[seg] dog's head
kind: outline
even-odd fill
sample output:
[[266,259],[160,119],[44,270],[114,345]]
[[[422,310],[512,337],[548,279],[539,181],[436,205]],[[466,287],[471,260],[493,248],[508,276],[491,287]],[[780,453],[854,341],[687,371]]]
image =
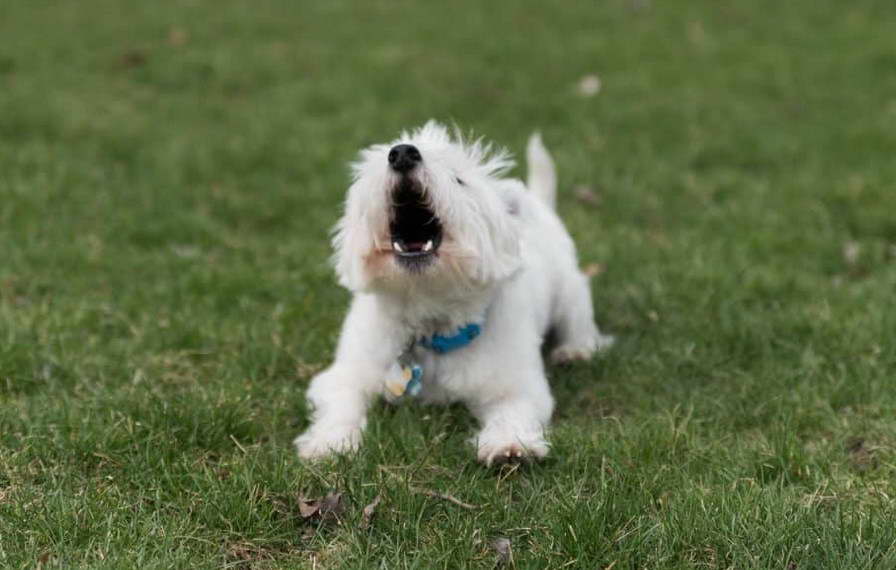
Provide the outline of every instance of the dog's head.
[[442,287],[453,289],[486,285],[507,277],[519,267],[519,238],[517,226],[509,210],[507,184],[500,176],[513,164],[506,152],[495,152],[479,141],[464,141],[456,132],[453,136],[442,126],[432,121],[412,132],[403,133],[397,141],[364,149],[353,167],[354,182],[349,189],[344,214],[337,226],[334,239],[336,268],[342,284],[352,290],[400,290],[424,285],[427,289]]

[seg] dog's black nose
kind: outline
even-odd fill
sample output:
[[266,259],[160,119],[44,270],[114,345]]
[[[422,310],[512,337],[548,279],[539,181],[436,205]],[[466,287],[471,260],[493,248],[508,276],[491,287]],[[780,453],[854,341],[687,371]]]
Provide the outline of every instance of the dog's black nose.
[[415,167],[422,159],[420,152],[415,146],[407,144],[401,144],[393,147],[389,152],[388,159],[390,166],[396,171],[402,173],[406,173]]

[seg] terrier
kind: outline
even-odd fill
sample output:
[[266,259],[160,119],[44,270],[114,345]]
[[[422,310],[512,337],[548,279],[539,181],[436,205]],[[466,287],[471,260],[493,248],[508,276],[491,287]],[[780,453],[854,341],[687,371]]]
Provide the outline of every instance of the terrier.
[[355,294],[343,325],[334,362],[312,380],[306,395],[314,413],[310,427],[294,441],[300,457],[310,459],[357,450],[361,443],[369,405],[380,394],[392,400],[414,396],[424,403],[464,402],[479,421],[481,429],[474,439],[478,459],[485,464],[545,457],[550,447],[544,435],[554,407],[540,348],[550,331],[556,343],[550,354],[554,363],[590,359],[595,351],[611,346],[614,337],[602,335],[595,324],[588,277],[579,270],[575,245],[555,210],[556,174],[554,163],[537,133],[532,135],[527,146],[528,175],[526,184],[503,175],[514,165],[508,153],[476,140],[472,142],[432,121],[393,142],[368,147],[353,166],[353,181],[333,240],[334,260],[340,283]]

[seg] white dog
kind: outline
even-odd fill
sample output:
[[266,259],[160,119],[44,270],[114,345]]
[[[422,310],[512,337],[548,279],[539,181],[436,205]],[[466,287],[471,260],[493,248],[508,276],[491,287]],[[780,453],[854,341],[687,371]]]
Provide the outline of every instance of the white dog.
[[393,398],[415,394],[425,403],[464,402],[482,425],[475,439],[479,460],[487,463],[546,456],[549,448],[544,434],[554,406],[540,350],[547,333],[552,330],[557,342],[551,357],[556,362],[590,358],[596,350],[611,345],[613,338],[601,335],[594,321],[588,278],[578,269],[575,246],[554,209],[557,180],[553,161],[536,133],[528,143],[528,190],[522,182],[501,176],[514,164],[505,152],[492,152],[490,146],[464,140],[433,121],[389,144],[373,146],[361,153],[334,240],[336,268],[342,285],[355,292],[332,365],[314,378],[306,394],[313,410],[313,424],[295,441],[301,458],[315,458],[356,449],[361,442],[368,407],[377,394]]

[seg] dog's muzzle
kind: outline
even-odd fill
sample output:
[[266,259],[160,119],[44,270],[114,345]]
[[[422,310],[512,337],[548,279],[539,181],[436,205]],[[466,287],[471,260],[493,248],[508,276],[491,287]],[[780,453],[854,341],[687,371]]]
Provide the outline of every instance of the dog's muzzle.
[[390,227],[392,250],[399,264],[410,270],[420,270],[433,261],[438,254],[438,250],[442,240],[442,225],[438,217],[431,207],[419,182],[407,175],[403,175],[393,192],[390,219]]

